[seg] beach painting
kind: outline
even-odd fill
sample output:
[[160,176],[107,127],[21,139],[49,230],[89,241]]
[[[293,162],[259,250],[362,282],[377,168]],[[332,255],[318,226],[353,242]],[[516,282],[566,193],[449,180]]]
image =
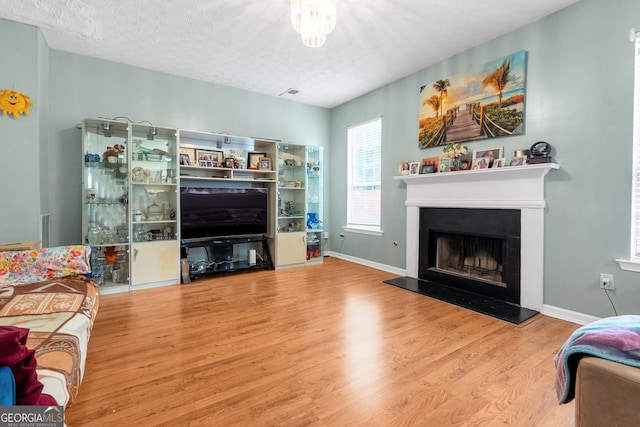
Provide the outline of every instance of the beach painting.
[[522,50],[490,62],[470,71],[435,81],[420,88],[420,111],[418,139],[420,149],[458,142],[464,142],[523,134],[525,122],[524,108],[525,104],[525,87],[526,51]]

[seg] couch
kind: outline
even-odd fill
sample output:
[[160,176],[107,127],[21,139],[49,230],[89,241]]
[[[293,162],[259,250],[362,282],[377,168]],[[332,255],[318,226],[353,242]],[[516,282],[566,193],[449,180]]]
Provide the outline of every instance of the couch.
[[[29,369],[28,357],[34,356],[38,385],[29,384],[29,394],[34,388],[45,397],[52,397],[59,406],[68,407],[74,400],[83,377],[89,339],[98,308],[98,285],[90,276],[90,248],[86,246],[63,246],[51,248],[0,252],[0,323],[5,341],[0,356],[5,365],[18,361],[22,364],[11,366],[16,382],[17,404],[21,404],[20,396],[25,387],[22,380],[30,375],[22,369]],[[13,350],[8,352],[9,344]],[[39,402],[51,402],[44,399]]]
[[640,408],[638,404],[640,400],[640,369],[620,363],[596,357],[585,357],[578,364],[576,380],[575,407],[575,425],[579,427],[590,427],[613,426],[623,427],[640,426]]
[[640,426],[640,408],[637,404],[640,400],[640,315],[624,315],[599,320],[579,328],[567,339],[556,356],[556,389],[559,403],[567,403],[575,398],[575,425],[581,427],[591,427],[612,426],[623,427]]

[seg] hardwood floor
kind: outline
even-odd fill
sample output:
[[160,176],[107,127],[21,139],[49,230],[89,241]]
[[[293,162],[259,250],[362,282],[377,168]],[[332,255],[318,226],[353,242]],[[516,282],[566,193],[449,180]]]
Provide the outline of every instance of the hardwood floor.
[[395,275],[333,258],[326,258],[324,265],[226,276],[180,285],[102,296],[90,343],[84,380],[75,403],[66,412],[67,426],[183,426],[427,426],[574,426],[574,404],[556,404],[553,356],[577,325],[540,315],[521,325],[515,325],[382,283]]

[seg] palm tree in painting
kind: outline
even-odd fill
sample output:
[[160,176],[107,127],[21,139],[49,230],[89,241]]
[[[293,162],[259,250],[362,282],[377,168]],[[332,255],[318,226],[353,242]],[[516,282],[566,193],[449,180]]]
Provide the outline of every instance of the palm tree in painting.
[[482,87],[491,86],[499,93],[499,108],[503,107],[502,106],[503,91],[511,79],[510,72],[510,59],[506,58],[500,67],[496,68],[494,72],[489,75],[483,80]]
[[439,115],[439,110],[441,105],[439,96],[434,94],[429,98],[423,101],[423,106],[428,105],[436,112],[436,119]]
[[444,79],[443,81],[442,79],[437,81],[433,84],[434,91],[435,90],[439,93],[440,113],[442,116],[442,111],[444,98],[448,95],[447,89],[450,85],[450,83],[448,79]]

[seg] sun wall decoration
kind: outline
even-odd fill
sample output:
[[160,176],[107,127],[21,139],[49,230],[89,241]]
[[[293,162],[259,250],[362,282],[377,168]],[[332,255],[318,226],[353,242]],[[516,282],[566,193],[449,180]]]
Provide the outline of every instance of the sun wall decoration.
[[29,108],[34,105],[29,100],[29,96],[13,90],[7,89],[0,92],[0,109],[3,113],[3,117],[7,115],[7,113],[12,114],[15,119],[19,118],[19,114],[22,113],[28,116],[29,115]]

